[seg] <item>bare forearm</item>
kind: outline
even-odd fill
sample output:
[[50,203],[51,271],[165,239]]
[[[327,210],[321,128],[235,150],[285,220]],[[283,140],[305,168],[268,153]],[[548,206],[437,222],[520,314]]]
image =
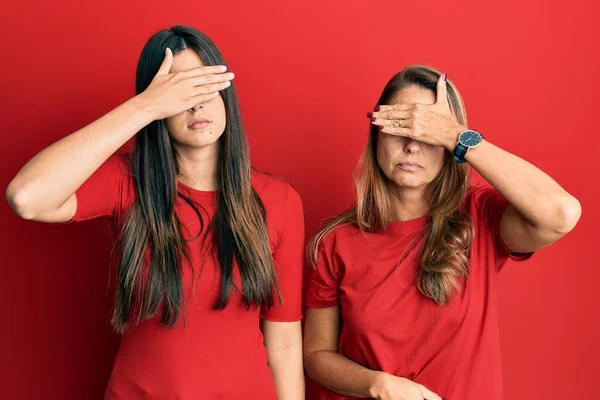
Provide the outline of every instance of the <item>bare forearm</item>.
[[579,209],[579,205],[576,199],[568,193],[551,177],[530,163],[484,140],[480,146],[467,152],[466,158],[470,165],[504,196],[530,224],[539,228],[545,228],[562,232],[568,232],[572,227],[572,221],[578,219],[570,215]]
[[278,400],[304,400],[305,396],[304,374],[302,362],[302,349],[301,342],[300,344],[276,351],[268,351],[268,360],[269,366],[272,372],[277,394]]
[[85,182],[102,163],[153,119],[137,98],[133,98],[89,125],[51,145],[31,159],[20,171],[7,188],[7,196],[13,207],[31,215],[40,214],[59,207]]
[[376,388],[382,373],[378,371],[371,370],[333,351],[323,350],[321,351],[315,351],[305,358],[305,368],[309,377],[329,389],[343,395],[359,398],[372,398],[376,397]]

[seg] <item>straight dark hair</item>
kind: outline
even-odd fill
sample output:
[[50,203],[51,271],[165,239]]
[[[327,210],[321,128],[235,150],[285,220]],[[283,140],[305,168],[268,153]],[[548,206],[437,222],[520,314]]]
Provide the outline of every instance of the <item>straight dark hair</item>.
[[[125,331],[130,325],[155,316],[160,310],[162,314],[161,323],[174,327],[183,309],[182,262],[188,258],[186,241],[183,237],[180,223],[175,212],[175,204],[178,196],[193,207],[203,227],[202,215],[192,201],[177,191],[178,157],[163,119],[151,123],[137,134],[131,162],[136,191],[135,203],[125,218],[121,234],[121,261],[117,279],[117,286],[112,324],[119,333]],[[242,284],[240,289],[245,307],[274,306],[276,296],[281,301],[272,255],[270,251],[265,209],[259,197],[252,187],[250,159],[234,83],[220,93],[225,104],[227,124],[221,140],[217,172],[218,195],[216,213],[207,230],[212,236],[213,247],[209,250],[218,261],[221,279],[218,299],[214,305],[215,309],[225,309],[234,288],[233,279],[234,260],[238,263]],[[205,35],[191,27],[179,25],[167,30],[161,30],[151,37],[142,51],[137,68],[136,93],[141,93],[150,85],[164,58],[166,47],[170,48],[174,55],[186,49],[195,51],[206,65],[226,65],[223,56],[212,41]]]

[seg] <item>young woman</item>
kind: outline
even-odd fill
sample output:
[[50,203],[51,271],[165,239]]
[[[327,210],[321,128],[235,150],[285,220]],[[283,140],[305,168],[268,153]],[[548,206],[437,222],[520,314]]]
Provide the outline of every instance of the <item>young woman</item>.
[[[156,33],[143,48],[137,71],[137,95],[96,121],[43,150],[24,166],[7,188],[7,197],[14,210],[23,218],[46,222],[81,221],[100,217],[109,219],[120,238],[113,325],[123,336],[105,398],[110,399],[251,399],[300,399],[304,397],[300,320],[304,230],[301,199],[288,183],[251,169],[236,93],[222,55],[210,39],[191,27],[179,26]],[[113,154],[135,134],[135,148],[132,154]]]
[[[549,246],[574,227],[581,213],[580,203],[546,174],[524,160],[497,147],[477,132],[468,129],[464,106],[456,87],[436,70],[412,65],[393,77],[385,88],[374,113],[369,113],[372,124],[369,140],[363,155],[356,181],[357,200],[354,206],[325,226],[309,244],[308,255],[314,266],[307,286],[304,361],[308,375],[323,386],[319,395],[321,399],[364,398],[415,400],[434,399],[462,400],[477,399],[500,400],[503,395],[497,317],[497,275],[508,259],[525,260],[536,250]],[[492,186],[469,187],[469,166],[479,172]]]

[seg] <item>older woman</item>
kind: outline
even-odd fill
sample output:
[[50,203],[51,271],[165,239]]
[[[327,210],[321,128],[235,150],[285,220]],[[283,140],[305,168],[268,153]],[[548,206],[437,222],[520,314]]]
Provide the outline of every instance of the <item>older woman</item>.
[[[314,266],[307,285],[305,337],[305,367],[309,376],[322,385],[320,399],[364,398],[418,400],[444,399],[455,400],[484,399],[495,400],[503,398],[497,313],[497,275],[508,259],[525,260],[535,251],[548,246],[570,231],[578,221],[581,211],[579,202],[546,174],[531,164],[487,141],[481,133],[468,129],[463,102],[455,86],[436,70],[420,66],[410,66],[394,76],[385,88],[374,113],[367,114],[372,124],[369,140],[361,161],[356,180],[357,199],[354,206],[322,228],[309,245],[309,258]],[[469,167],[480,173],[491,185],[470,187]]]

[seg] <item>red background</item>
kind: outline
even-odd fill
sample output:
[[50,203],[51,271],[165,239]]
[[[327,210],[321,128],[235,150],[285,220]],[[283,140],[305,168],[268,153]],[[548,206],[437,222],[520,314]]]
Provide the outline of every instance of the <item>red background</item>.
[[[447,72],[463,93],[472,126],[485,133],[488,139],[545,169],[583,203],[583,217],[576,229],[553,247],[538,253],[530,263],[506,267],[501,275],[500,310],[503,363],[507,400],[600,398],[597,376],[600,332],[598,290],[600,266],[594,250],[598,237],[595,225],[600,213],[594,194],[599,169],[597,116],[600,82],[598,7],[594,0],[548,1],[507,1],[490,4],[473,0],[460,2],[338,1],[281,2],[119,1],[84,2],[11,1],[3,6],[0,27],[2,40],[0,72],[1,107],[0,186],[4,187],[28,159],[47,145],[94,120],[133,94],[135,66],[143,44],[154,31],[180,22],[196,26],[217,41],[235,73],[256,166],[291,180],[304,199],[308,234],[313,234],[323,219],[341,211],[352,200],[351,171],[365,143],[368,124],[364,114],[372,108],[388,78],[409,63],[426,63]],[[108,234],[99,221],[70,226],[51,226],[19,220],[4,201],[0,206],[2,266],[2,361],[3,399],[101,399],[118,343],[109,326],[108,260],[110,246]]]

